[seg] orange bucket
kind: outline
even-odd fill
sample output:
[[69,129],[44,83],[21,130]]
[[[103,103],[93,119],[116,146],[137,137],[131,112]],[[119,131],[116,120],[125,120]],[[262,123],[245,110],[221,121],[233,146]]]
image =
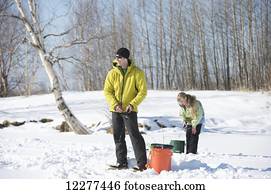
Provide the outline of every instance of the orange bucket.
[[172,150],[173,146],[172,145],[162,144],[151,144],[150,156],[150,160],[147,167],[152,168],[158,173],[159,173],[164,170],[168,171],[171,170],[171,162]]

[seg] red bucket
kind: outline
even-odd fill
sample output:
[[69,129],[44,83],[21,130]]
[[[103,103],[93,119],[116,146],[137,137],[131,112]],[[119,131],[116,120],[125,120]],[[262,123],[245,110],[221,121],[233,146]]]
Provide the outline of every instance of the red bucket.
[[147,167],[152,168],[158,173],[159,173],[164,170],[169,171],[171,170],[171,157],[173,153],[172,150],[173,146],[172,145],[162,144],[151,144],[150,156],[150,160]]

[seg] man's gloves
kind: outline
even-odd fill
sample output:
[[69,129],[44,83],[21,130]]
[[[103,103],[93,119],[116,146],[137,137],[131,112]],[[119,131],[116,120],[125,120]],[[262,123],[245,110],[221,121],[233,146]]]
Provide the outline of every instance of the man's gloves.
[[133,106],[130,104],[129,104],[126,109],[126,110],[127,113],[131,113],[133,110]]
[[119,113],[122,113],[123,111],[122,106],[119,104],[115,106],[115,111]]
[[[124,112],[122,106],[119,104],[115,106],[115,111],[119,113],[123,113]],[[130,113],[132,112],[134,108],[133,107],[131,104],[129,104],[126,109],[125,112]]]

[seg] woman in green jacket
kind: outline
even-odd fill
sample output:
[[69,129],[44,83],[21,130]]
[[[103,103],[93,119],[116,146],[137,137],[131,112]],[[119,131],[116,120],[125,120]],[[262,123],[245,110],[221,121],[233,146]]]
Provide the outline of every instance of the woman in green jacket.
[[196,154],[198,145],[199,136],[202,126],[203,125],[205,120],[203,107],[202,106],[201,102],[197,100],[195,96],[192,96],[183,92],[180,92],[177,97],[177,100],[181,108],[180,113],[180,115],[182,119],[184,124],[184,128],[186,129],[186,154],[191,153]]

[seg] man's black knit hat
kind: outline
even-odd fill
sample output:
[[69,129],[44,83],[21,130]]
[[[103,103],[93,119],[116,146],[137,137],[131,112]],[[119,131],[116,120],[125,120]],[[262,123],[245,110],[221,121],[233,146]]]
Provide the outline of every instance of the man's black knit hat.
[[118,50],[116,54],[116,57],[120,57],[127,58],[128,59],[130,55],[130,51],[126,48],[122,48],[118,49]]

